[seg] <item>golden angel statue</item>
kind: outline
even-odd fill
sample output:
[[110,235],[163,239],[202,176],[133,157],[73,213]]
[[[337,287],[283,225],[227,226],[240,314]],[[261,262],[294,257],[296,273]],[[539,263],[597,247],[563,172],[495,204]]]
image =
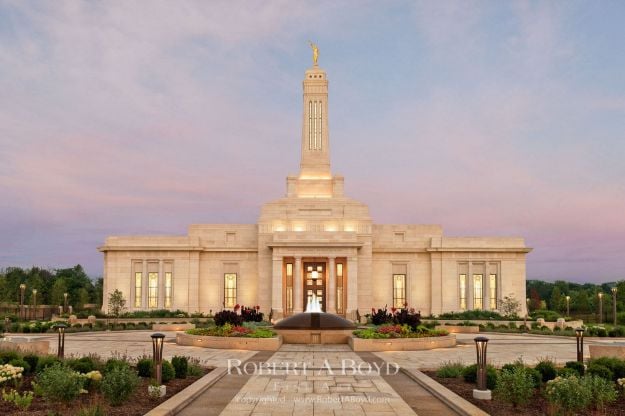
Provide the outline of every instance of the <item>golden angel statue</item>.
[[319,52],[317,45],[310,41],[309,42],[313,52],[313,62],[314,66],[317,66],[317,64]]

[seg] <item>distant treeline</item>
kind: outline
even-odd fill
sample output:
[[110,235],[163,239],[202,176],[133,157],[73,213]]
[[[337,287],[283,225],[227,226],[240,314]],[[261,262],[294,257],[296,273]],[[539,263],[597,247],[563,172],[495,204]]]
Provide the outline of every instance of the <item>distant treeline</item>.
[[539,280],[527,280],[526,287],[530,310],[547,309],[565,313],[567,307],[566,296],[570,296],[569,305],[571,314],[575,313],[579,314],[598,313],[599,305],[599,293],[603,293],[603,311],[605,315],[612,312],[612,288],[617,287],[617,309],[620,313],[625,307],[625,280],[600,284],[585,283],[581,284],[568,282],[560,280],[553,282],[547,282]]
[[102,305],[103,279],[99,278],[94,282],[87,275],[80,264],[72,268],[50,270],[37,267],[26,269],[15,267],[10,267],[0,271],[0,303],[20,304],[20,285],[25,283],[26,287],[24,294],[24,303],[29,306],[33,301],[33,289],[37,289],[36,300],[38,305],[64,305],[64,293],[68,293],[68,304],[74,308],[80,309],[86,304]]

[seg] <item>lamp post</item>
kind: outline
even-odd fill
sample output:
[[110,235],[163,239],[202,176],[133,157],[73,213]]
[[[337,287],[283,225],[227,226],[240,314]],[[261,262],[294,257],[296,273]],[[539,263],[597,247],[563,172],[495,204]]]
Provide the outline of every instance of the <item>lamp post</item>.
[[160,333],[156,333],[151,335],[152,340],[153,352],[153,359],[155,368],[155,372],[156,380],[159,386],[162,384],[162,357],[163,347],[165,335]]
[[568,294],[566,297],[566,298],[567,317],[571,316],[570,315],[570,297]]
[[20,318],[23,320],[25,320],[24,300],[26,285],[22,283],[19,287],[20,289]]
[[612,287],[611,290],[613,297],[613,323],[616,327],[617,323],[617,310],[616,303],[617,287]]
[[10,319],[7,315],[4,320],[4,332],[7,333],[9,332],[10,320]]
[[58,332],[58,350],[57,354],[58,358],[63,359],[64,357],[64,353],[65,329],[67,328],[67,324],[61,323],[53,326],[53,328],[57,330]]
[[575,329],[576,335],[577,358],[577,362],[583,363],[583,347],[584,329],[580,327],[579,327]]
[[476,345],[477,359],[477,388],[473,390],[473,397],[482,400],[491,400],[492,395],[490,390],[487,389],[486,357],[488,338],[484,337],[476,337],[474,340]]
[[598,293],[599,301],[599,321],[600,325],[602,323],[603,315],[602,303],[603,303],[602,299],[603,297],[603,293],[601,292]]
[[526,299],[526,303],[527,311],[529,314],[530,310],[530,305],[531,301],[529,297],[527,298]]
[[37,289],[33,289],[32,291],[33,297],[33,309],[34,317],[36,320],[37,316],[36,309],[37,305],[36,298],[37,293]]
[[66,312],[67,312],[68,295],[68,294],[66,291],[63,296],[64,296],[64,307],[63,311]]

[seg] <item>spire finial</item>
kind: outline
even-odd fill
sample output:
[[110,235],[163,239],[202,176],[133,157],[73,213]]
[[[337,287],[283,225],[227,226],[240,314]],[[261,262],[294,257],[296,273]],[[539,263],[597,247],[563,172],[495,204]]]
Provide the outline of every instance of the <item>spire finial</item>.
[[315,67],[318,66],[318,60],[319,50],[316,44],[309,40],[310,47],[312,48],[313,54],[313,64]]

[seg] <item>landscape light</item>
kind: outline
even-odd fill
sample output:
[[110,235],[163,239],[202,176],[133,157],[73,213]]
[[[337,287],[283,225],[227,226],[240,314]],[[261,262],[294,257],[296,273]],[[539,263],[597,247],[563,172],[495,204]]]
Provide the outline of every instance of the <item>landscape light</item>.
[[580,327],[579,327],[575,329],[576,335],[577,358],[577,362],[583,363],[583,347],[584,329]]
[[155,374],[158,385],[162,385],[162,355],[165,335],[160,333],[156,333],[151,335],[152,340],[153,352],[153,358],[155,369]]
[[65,329],[67,328],[67,324],[61,323],[53,326],[53,329],[56,329],[58,332],[58,345],[57,354],[58,358],[63,359],[64,357],[64,347]]
[[476,346],[477,358],[477,389],[473,389],[473,397],[482,400],[491,400],[491,391],[487,389],[487,382],[486,359],[487,346],[489,339],[482,336],[474,338]]

